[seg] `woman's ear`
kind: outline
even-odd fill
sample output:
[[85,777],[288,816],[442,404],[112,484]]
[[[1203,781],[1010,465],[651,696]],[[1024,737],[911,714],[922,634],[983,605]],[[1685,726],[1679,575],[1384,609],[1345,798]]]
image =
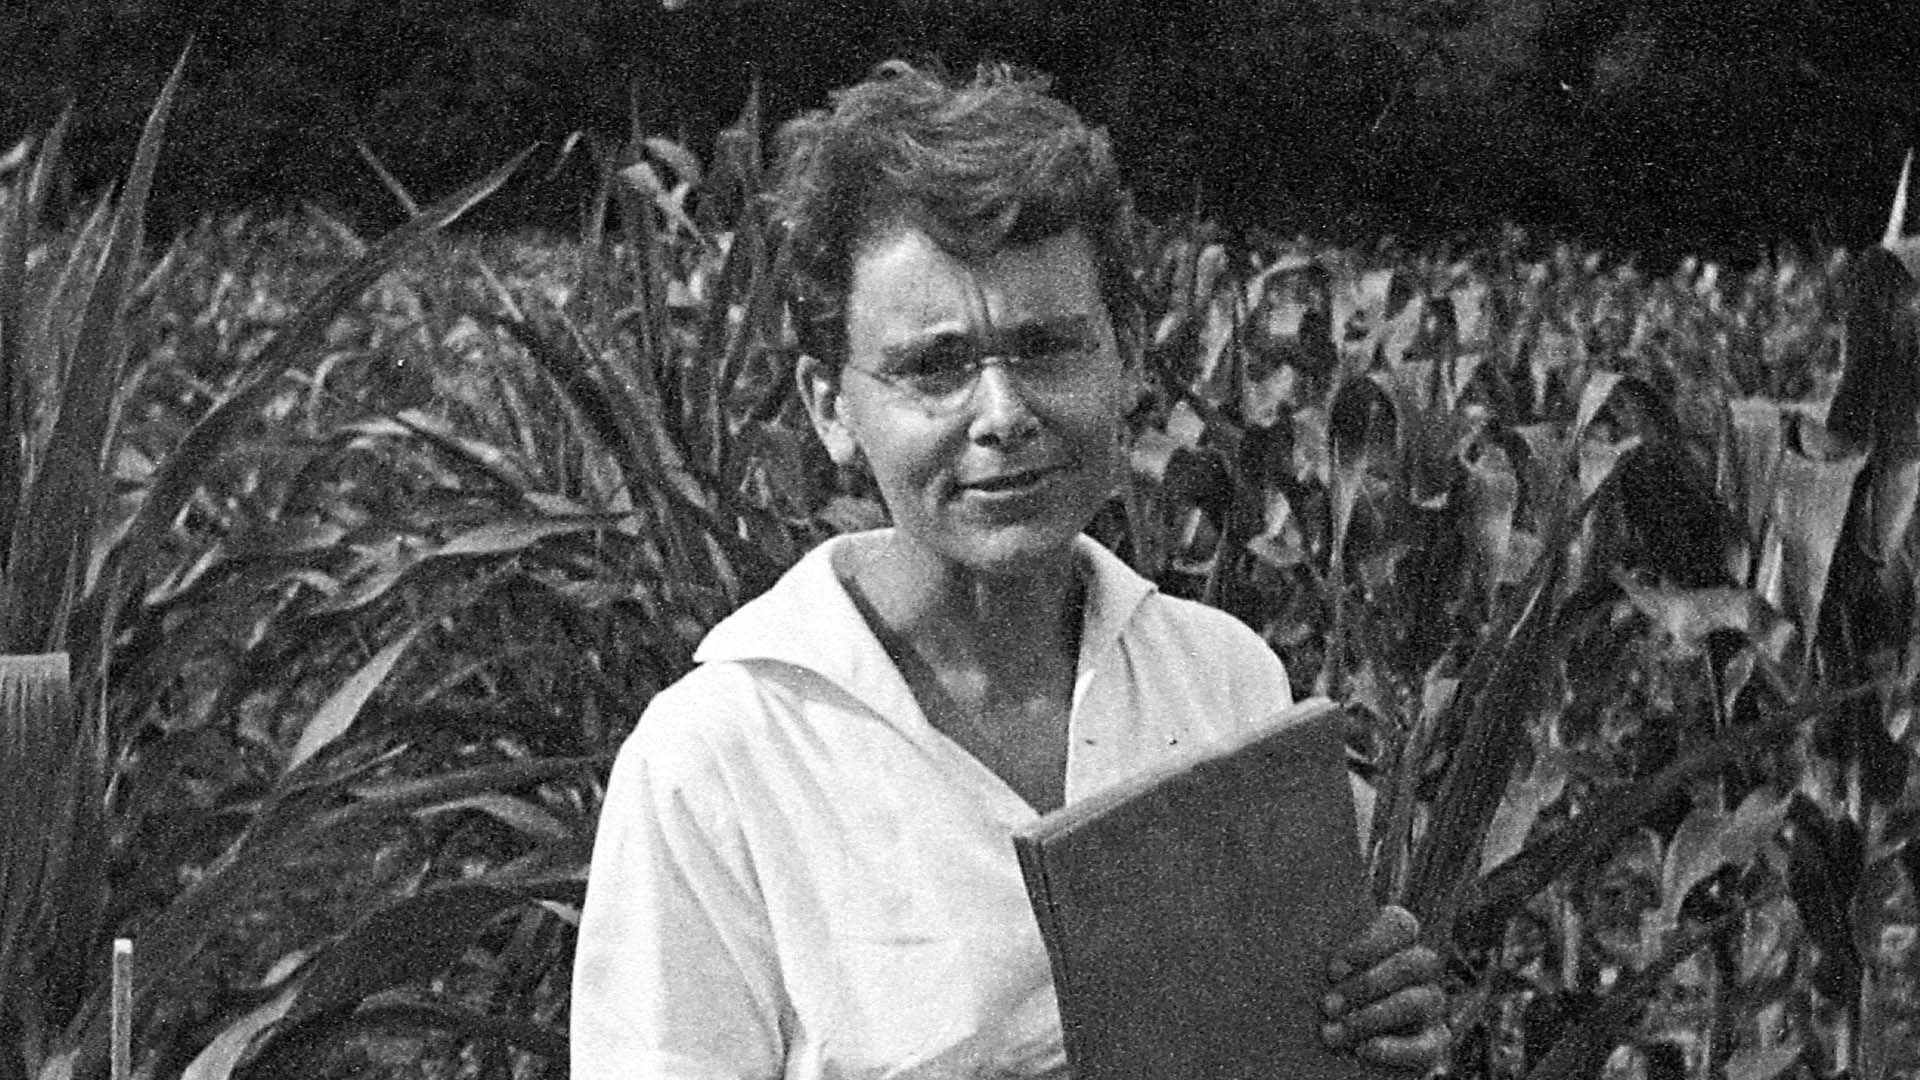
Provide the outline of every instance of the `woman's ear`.
[[859,458],[859,448],[843,413],[839,373],[829,365],[810,355],[802,354],[796,366],[796,384],[815,431],[834,463],[843,467],[852,466]]

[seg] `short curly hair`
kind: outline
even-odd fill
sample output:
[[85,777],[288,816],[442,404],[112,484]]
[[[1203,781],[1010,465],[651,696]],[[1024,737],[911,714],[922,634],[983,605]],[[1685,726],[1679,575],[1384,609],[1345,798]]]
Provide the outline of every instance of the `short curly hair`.
[[810,112],[787,123],[780,132],[778,184],[772,196],[775,217],[785,230],[793,274],[792,295],[803,350],[835,368],[845,360],[846,303],[857,249],[877,232],[903,223],[918,227],[945,250],[967,258],[1041,241],[1078,227],[1094,247],[1103,297],[1121,337],[1129,339],[1138,307],[1133,272],[1131,205],[1104,131],[1088,126],[1073,109],[1050,95],[1046,77],[1004,64],[983,65],[968,83],[897,60],[881,64],[863,81],[833,94],[833,108]]

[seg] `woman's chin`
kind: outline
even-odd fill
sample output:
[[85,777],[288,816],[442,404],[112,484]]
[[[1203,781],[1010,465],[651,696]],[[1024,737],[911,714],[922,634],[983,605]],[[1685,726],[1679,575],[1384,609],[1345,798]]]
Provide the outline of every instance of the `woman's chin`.
[[1100,507],[1083,497],[1083,489],[1070,481],[1048,484],[1047,498],[982,498],[965,491],[934,504],[915,507],[920,513],[892,514],[897,537],[948,565],[984,575],[1026,577],[1064,572],[1072,564],[1075,540]]
[[1021,522],[1016,524],[979,525],[959,531],[944,546],[943,554],[977,572],[1001,576],[1023,577],[1060,572],[1073,559],[1073,544],[1081,529],[1065,522]]

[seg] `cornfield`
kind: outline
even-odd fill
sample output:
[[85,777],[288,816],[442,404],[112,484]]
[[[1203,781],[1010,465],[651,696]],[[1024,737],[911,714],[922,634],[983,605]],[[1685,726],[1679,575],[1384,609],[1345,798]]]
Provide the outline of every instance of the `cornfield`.
[[[426,205],[386,175],[412,222],[375,240],[325,216],[210,221],[156,250],[140,226],[173,90],[169,84],[123,185],[70,227],[48,227],[39,211],[61,165],[57,127],[0,182],[0,730],[5,833],[0,893],[0,1078],[90,1078],[106,1074],[108,942],[134,939],[134,1070],[150,1078],[563,1076],[570,948],[607,767],[651,695],[685,671],[701,634],[826,535],[881,523],[881,507],[818,451],[790,389],[795,343],[782,306],[783,255],[762,211],[759,125],[751,106],[706,162],[659,138],[594,147],[606,181],[577,236],[470,237],[444,231],[518,164]],[[1374,793],[1367,856],[1378,898],[1411,905],[1450,962],[1456,1078],[1920,1076],[1920,794],[1914,504],[1920,477],[1920,296],[1898,227],[1880,250],[1768,258],[1748,273],[1695,262],[1661,275],[1521,238],[1450,256],[1224,240],[1201,225],[1140,227],[1149,398],[1136,419],[1133,487],[1096,522],[1096,533],[1165,589],[1230,610],[1267,636],[1305,691],[1348,702],[1352,764]]]

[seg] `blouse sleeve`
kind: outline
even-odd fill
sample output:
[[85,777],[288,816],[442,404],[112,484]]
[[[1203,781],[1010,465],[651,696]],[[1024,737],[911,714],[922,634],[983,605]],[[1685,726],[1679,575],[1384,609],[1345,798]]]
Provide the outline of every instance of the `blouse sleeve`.
[[636,1077],[696,1080],[768,1080],[783,1074],[783,996],[766,912],[722,775],[691,726],[668,714],[678,698],[671,690],[658,696],[616,762],[598,826],[575,958],[571,1004],[571,1075],[578,1080],[629,1080]]

